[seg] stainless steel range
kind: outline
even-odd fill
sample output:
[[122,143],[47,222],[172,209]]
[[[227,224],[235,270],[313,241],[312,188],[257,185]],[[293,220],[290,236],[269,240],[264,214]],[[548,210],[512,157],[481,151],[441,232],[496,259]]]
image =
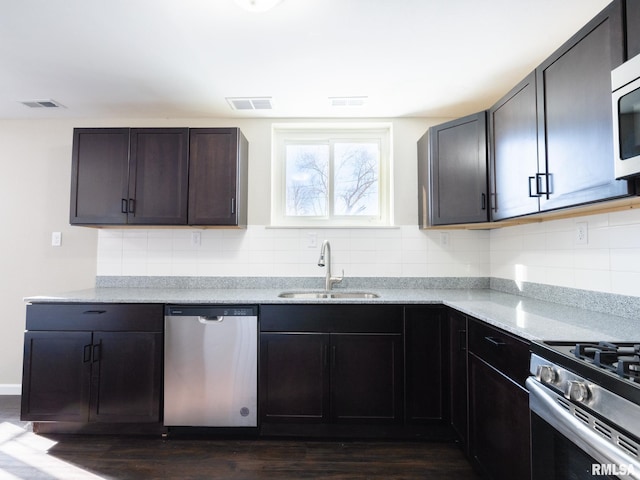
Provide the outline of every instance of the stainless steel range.
[[613,479],[640,479],[640,341],[635,343],[612,343],[606,342],[586,343],[553,342],[533,343],[530,367],[531,376],[526,381],[530,394],[532,441],[532,476],[533,480],[606,478]]

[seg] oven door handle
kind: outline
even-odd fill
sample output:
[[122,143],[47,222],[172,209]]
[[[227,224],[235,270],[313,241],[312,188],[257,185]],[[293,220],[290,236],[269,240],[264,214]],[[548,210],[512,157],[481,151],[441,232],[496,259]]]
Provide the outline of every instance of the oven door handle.
[[599,463],[607,463],[626,466],[633,466],[625,478],[640,479],[640,462],[632,457],[617,449],[605,439],[574,416],[557,402],[552,394],[533,377],[529,377],[526,381],[526,386],[529,391],[530,410],[538,415],[555,429],[566,437]]

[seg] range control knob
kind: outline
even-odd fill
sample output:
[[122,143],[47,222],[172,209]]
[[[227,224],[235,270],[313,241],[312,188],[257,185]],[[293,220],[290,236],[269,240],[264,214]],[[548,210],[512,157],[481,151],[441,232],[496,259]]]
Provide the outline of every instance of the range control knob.
[[556,370],[552,366],[548,365],[538,365],[536,372],[536,377],[540,382],[545,383],[554,383],[557,379],[558,376]]
[[585,382],[577,381],[568,381],[565,392],[565,397],[570,400],[578,402],[585,402],[590,396],[590,392],[589,388]]

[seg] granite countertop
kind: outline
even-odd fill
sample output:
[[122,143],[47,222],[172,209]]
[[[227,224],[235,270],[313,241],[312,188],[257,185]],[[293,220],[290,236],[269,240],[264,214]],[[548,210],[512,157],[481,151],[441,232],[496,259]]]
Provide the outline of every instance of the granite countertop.
[[379,294],[379,299],[286,299],[278,297],[279,293],[293,289],[249,288],[122,288],[98,287],[90,289],[51,295],[26,297],[25,301],[35,303],[150,303],[177,304],[316,304],[337,303],[360,304],[443,304],[483,321],[529,340],[568,341],[640,341],[640,325],[637,320],[534,299],[487,289],[435,289],[407,288],[387,289],[383,288],[361,289]]

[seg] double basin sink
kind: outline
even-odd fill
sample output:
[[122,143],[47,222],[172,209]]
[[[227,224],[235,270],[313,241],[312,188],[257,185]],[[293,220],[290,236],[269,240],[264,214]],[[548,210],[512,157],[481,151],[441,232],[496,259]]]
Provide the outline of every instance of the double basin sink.
[[371,299],[380,297],[377,294],[369,292],[348,292],[326,291],[305,291],[303,292],[284,292],[279,294],[278,297],[292,299]]

